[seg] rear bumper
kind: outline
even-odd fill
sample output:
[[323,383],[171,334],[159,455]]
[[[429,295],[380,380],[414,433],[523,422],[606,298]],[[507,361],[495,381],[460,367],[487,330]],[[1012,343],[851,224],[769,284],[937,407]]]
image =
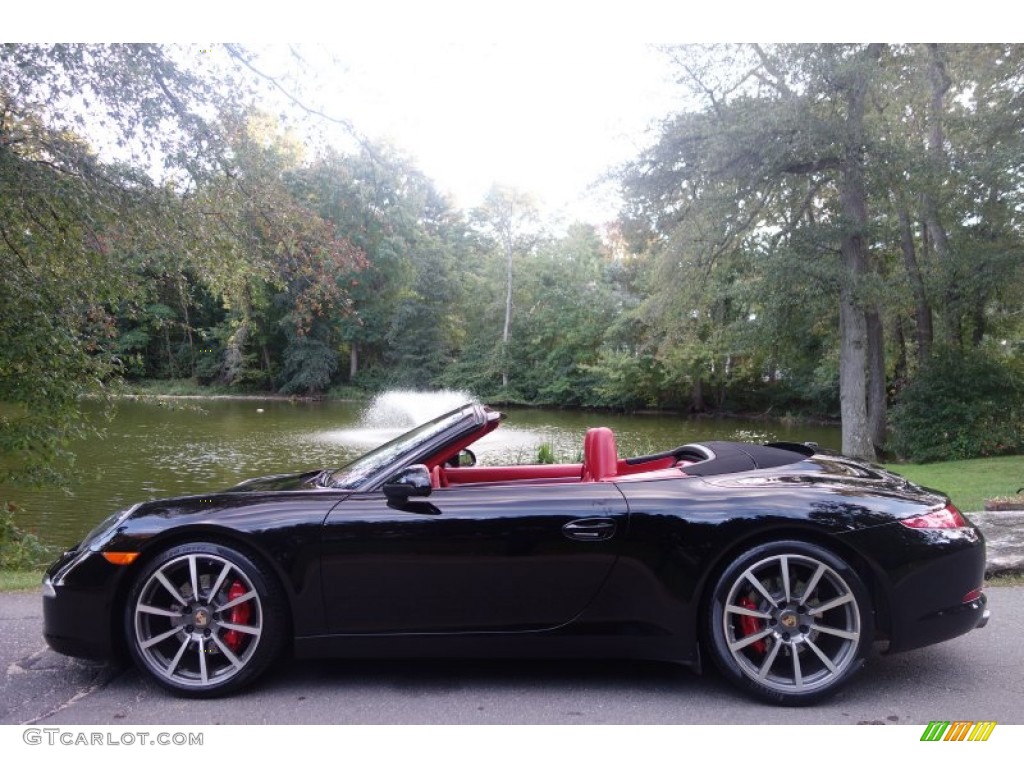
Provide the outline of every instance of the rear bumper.
[[983,540],[975,531],[968,529],[961,534],[941,532],[947,538],[946,547],[932,547],[937,555],[914,563],[914,567],[895,583],[892,591],[890,652],[906,651],[949,640],[986,625],[991,615],[987,605],[987,597],[980,590],[984,583],[985,549]]
[[934,644],[948,640],[985,626],[992,615],[987,607],[987,598],[983,593],[975,600],[939,610],[924,616],[919,617],[913,622],[900,622],[893,634],[888,652],[901,652]]
[[857,545],[860,551],[877,553],[873,563],[877,591],[875,596],[879,630],[888,643],[888,652],[901,652],[946,641],[986,625],[990,618],[986,597],[982,591],[986,565],[985,544],[980,532],[974,527],[951,529],[911,529],[895,523],[851,533],[843,538]]

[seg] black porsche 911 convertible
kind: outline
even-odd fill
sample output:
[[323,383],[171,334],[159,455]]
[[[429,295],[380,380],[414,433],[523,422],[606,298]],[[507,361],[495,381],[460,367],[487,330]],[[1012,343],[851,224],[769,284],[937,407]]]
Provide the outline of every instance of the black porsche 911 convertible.
[[729,680],[759,698],[779,704],[809,704],[833,693],[853,676],[873,648],[895,652],[937,643],[985,625],[989,614],[982,589],[986,554],[981,534],[946,498],[874,466],[799,444],[699,443],[636,458],[619,458],[612,430],[600,427],[586,431],[582,463],[478,467],[469,446],[499,426],[501,413],[471,402],[408,432],[340,469],[254,479],[222,492],[145,502],[114,514],[50,567],[44,582],[45,638],[58,652],[97,659],[127,653],[147,676],[174,692],[196,696],[224,695],[252,682],[286,651],[301,657],[485,657],[640,658],[699,665],[708,656]]

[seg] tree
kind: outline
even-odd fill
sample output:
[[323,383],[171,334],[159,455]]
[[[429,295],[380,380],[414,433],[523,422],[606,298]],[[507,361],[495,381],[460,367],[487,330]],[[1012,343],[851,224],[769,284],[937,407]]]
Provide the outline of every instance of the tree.
[[508,348],[511,336],[513,308],[513,282],[515,257],[529,253],[537,244],[541,235],[539,212],[533,199],[525,193],[507,187],[493,186],[480,207],[473,211],[472,218],[477,228],[501,254],[505,265],[504,318],[498,355],[503,390],[507,390],[509,385]]
[[296,191],[365,254],[365,261],[356,269],[338,273],[351,300],[349,311],[335,320],[342,344],[349,348],[349,381],[370,381],[370,385],[429,386],[447,362],[456,339],[451,318],[458,291],[452,262],[462,245],[462,220],[424,174],[399,152],[383,146],[374,146],[349,157],[329,151],[296,178]]
[[515,334],[508,344],[508,359],[517,374],[513,387],[518,396],[530,402],[573,406],[588,405],[593,402],[596,377],[592,367],[597,363],[606,332],[615,315],[616,303],[609,274],[609,255],[597,232],[589,225],[577,224],[570,227],[563,237],[538,244],[535,253],[520,258],[522,270],[516,283],[515,304],[519,309],[515,321]]
[[[879,341],[880,318],[865,297],[865,282],[872,269],[867,253],[868,216],[865,162],[869,145],[864,116],[883,47],[832,46],[715,47],[709,50],[681,49],[674,54],[692,91],[704,98],[704,110],[682,114],[667,125],[660,142],[624,174],[634,208],[628,214],[647,221],[640,231],[647,232],[667,274],[680,273],[685,281],[724,270],[741,254],[760,249],[770,253],[802,244],[806,260],[836,260],[831,269],[839,306],[839,385],[843,421],[843,450],[851,455],[874,457],[874,446],[869,425],[869,378],[881,375],[869,362]],[[884,399],[872,396],[870,406],[884,415]],[[655,295],[674,290],[679,280],[669,280]]]
[[[871,458],[886,440],[888,398],[924,367],[937,344],[965,349],[990,345],[997,326],[1005,346],[1019,331],[1006,310],[1020,295],[1022,260],[1020,229],[1022,128],[1021,46],[869,45],[687,47],[670,50],[698,106],[665,122],[660,141],[624,170],[622,178],[627,195],[624,227],[636,249],[652,258],[657,277],[645,302],[652,335],[661,334],[658,355],[675,378],[697,382],[711,370],[726,319],[716,318],[706,331],[685,332],[681,318],[723,305],[749,311],[759,319],[735,338],[769,353],[762,368],[765,382],[798,380],[808,369],[800,357],[815,355],[824,374],[834,358],[846,452]],[[907,361],[905,328],[914,330],[916,367]],[[835,319],[837,332],[820,334],[822,323]]]
[[[269,284],[291,291],[290,320],[298,337],[327,302],[345,303],[335,276],[339,263],[351,268],[359,254],[328,225],[287,194],[281,173],[280,152],[257,146],[237,105],[250,90],[193,51],[150,45],[6,45],[0,46],[0,267],[6,276],[0,292],[0,402],[4,403],[0,434],[4,473],[28,479],[48,470],[68,439],[82,430],[76,403],[82,395],[103,393],[125,368],[119,354],[144,348],[143,333],[162,335],[169,369],[177,372],[170,334],[177,328],[192,342],[187,285],[195,279],[228,301],[234,324],[223,343],[226,376],[234,380],[243,369],[252,334],[254,312],[266,298]],[[155,301],[149,280],[171,286],[184,317],[167,301]],[[135,318],[136,339],[119,344],[117,315]],[[103,160],[82,136],[90,133],[103,137]]]

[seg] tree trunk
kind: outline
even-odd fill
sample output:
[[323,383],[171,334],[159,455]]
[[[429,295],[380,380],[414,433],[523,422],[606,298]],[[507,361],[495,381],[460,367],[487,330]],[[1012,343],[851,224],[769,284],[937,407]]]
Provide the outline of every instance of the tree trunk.
[[[930,170],[922,200],[925,227],[935,255],[940,263],[947,262],[949,253],[949,240],[939,214],[938,179],[948,177],[948,161],[945,150],[943,121],[945,97],[951,85],[938,44],[928,44],[927,48],[929,59],[930,100],[927,116],[927,139]],[[940,314],[947,343],[961,344],[962,340],[957,306],[958,290],[954,285],[948,285],[946,291],[945,306]]]
[[915,302],[915,314],[918,366],[923,366],[930,356],[933,339],[932,311],[927,296],[921,272],[917,260],[910,218],[906,210],[901,209],[899,213],[901,236],[901,248],[905,267],[911,284]]
[[186,331],[189,349],[189,365],[191,378],[195,378],[196,374],[195,365],[195,356],[194,343],[190,319],[187,296],[185,289],[185,283],[183,279],[178,280],[179,295],[183,312],[184,322],[184,326]]
[[863,310],[854,300],[852,285],[843,285],[840,300],[840,399],[842,430],[842,450],[844,454],[873,460],[875,456],[867,412],[867,348],[868,340],[866,316]]
[[866,312],[866,325],[868,345],[868,416],[871,438],[876,454],[885,446],[887,434],[887,389],[885,357],[885,344],[883,323],[880,315],[875,307]]
[[893,390],[897,397],[905,385],[907,377],[908,365],[907,342],[901,319],[897,317],[894,328],[895,343],[898,353],[894,369]]
[[924,195],[926,223],[935,252],[939,259],[945,258],[948,252],[948,238],[938,216],[938,200],[933,188],[940,175],[944,176],[948,164],[945,150],[943,120],[945,96],[951,85],[951,81],[946,70],[937,44],[929,44],[927,48],[929,55],[930,101],[927,115],[928,133],[928,155],[932,166],[929,182],[926,186]]
[[220,382],[229,385],[244,371],[244,347],[247,341],[250,329],[248,316],[246,315],[240,321],[235,331],[229,338],[225,346],[224,359]]
[[979,299],[975,304],[973,314],[973,325],[971,341],[974,347],[980,346],[984,338],[987,328],[987,320],[985,312],[985,302]]
[[[844,89],[847,101],[847,141],[839,174],[839,200],[845,225],[841,246],[843,274],[840,292],[840,397],[842,424],[842,449],[845,454],[870,460],[876,459],[868,413],[868,379],[871,339],[869,335],[867,315],[856,294],[863,277],[868,271],[867,251],[863,236],[867,226],[867,195],[863,171],[864,117],[868,79],[863,70],[859,68],[851,73]],[[882,50],[881,44],[870,44],[865,52],[865,63],[876,61]]]
[[359,367],[359,356],[357,343],[353,341],[350,348],[350,357],[349,378],[350,382],[354,380],[358,373]]
[[171,378],[176,380],[177,376],[176,367],[174,363],[169,331],[169,322],[165,322],[164,327],[165,344]]
[[698,375],[694,379],[691,391],[691,412],[696,413],[701,413],[705,411],[706,407],[703,383]]
[[505,314],[501,350],[501,361],[502,383],[503,390],[508,388],[508,345],[510,337],[510,326],[512,310],[513,266],[513,248],[510,235],[506,240],[505,246],[507,266]]

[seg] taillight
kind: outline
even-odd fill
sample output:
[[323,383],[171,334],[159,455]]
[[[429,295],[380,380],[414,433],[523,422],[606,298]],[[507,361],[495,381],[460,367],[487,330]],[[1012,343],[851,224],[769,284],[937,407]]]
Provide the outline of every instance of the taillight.
[[928,513],[904,519],[900,521],[904,526],[916,529],[951,529],[968,527],[968,523],[956,507],[950,502],[943,507],[935,509]]

